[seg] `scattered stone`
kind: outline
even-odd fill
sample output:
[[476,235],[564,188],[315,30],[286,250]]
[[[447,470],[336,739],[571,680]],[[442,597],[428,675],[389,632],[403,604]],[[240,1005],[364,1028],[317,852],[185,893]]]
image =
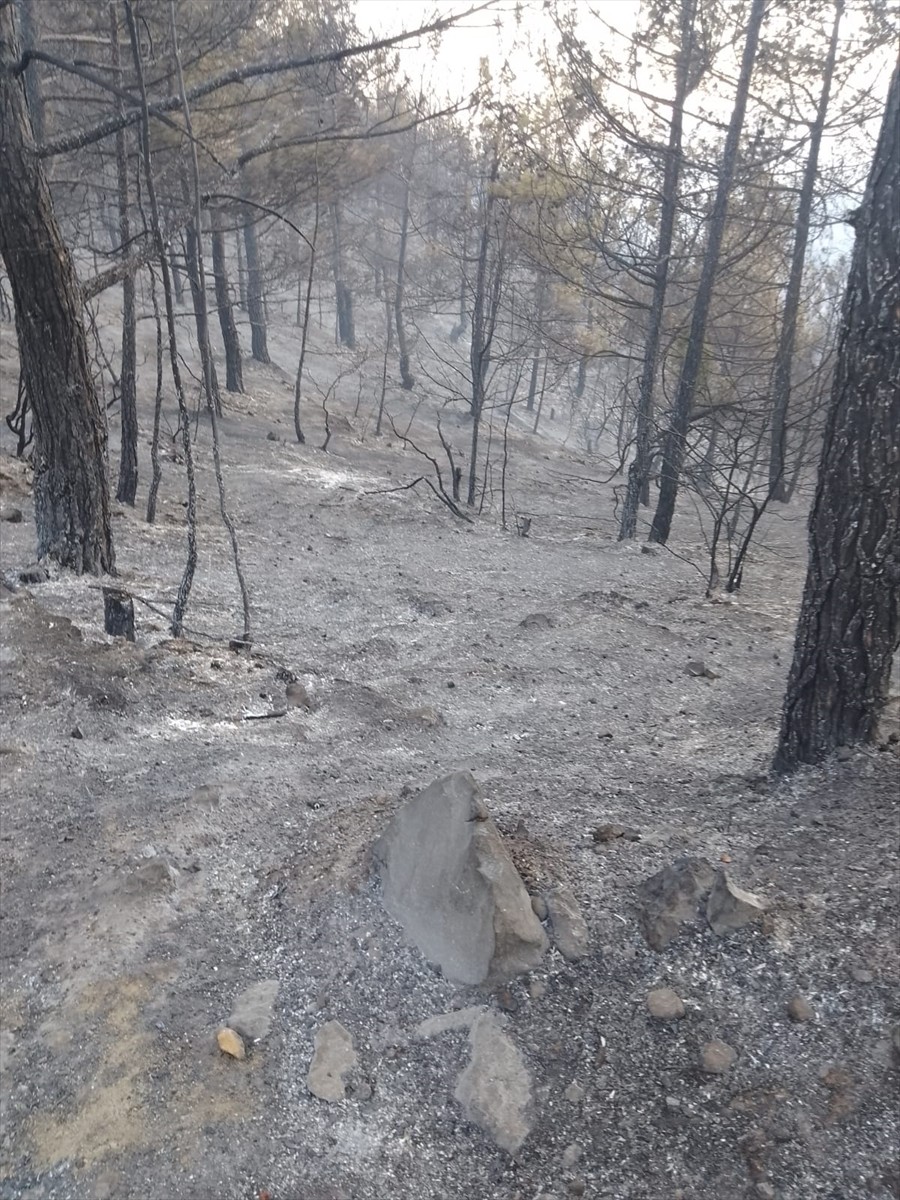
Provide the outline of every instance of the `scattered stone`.
[[724,869],[720,869],[708,898],[706,910],[707,919],[712,930],[719,935],[741,928],[749,923],[762,917],[765,910],[765,904],[760,898],[732,883]]
[[370,1083],[365,1080],[361,1080],[352,1090],[354,1099],[363,1102],[371,1099],[373,1094],[373,1089]]
[[84,736],[82,731],[79,726],[76,726],[71,729],[70,737],[77,740],[83,740]]
[[531,900],[532,910],[541,922],[547,921],[549,913],[547,902],[543,896],[532,896]]
[[444,1014],[438,1014],[422,1021],[415,1030],[415,1036],[421,1039],[428,1038],[449,1031],[461,1029],[469,1029],[473,1023],[479,1016],[488,1010],[482,1005],[468,1007]]
[[346,1098],[344,1075],[356,1065],[357,1056],[353,1047],[352,1036],[340,1022],[333,1020],[318,1028],[314,1041],[314,1053],[307,1077],[307,1087],[316,1097],[329,1102],[338,1102]]
[[855,966],[850,968],[850,974],[854,981],[861,984],[868,984],[874,982],[874,976],[873,972],[865,968]]
[[289,707],[296,707],[303,708],[309,711],[314,711],[317,706],[315,698],[310,688],[300,681],[294,681],[287,684],[285,691],[286,702]]
[[479,1016],[473,1024],[469,1036],[471,1050],[469,1063],[458,1079],[453,1097],[462,1105],[466,1118],[487,1132],[501,1148],[510,1153],[517,1151],[531,1130],[528,1115],[531,1097],[531,1080],[520,1051],[503,1031],[496,1017],[488,1012]]
[[267,432],[267,440],[269,441],[276,442],[280,440],[277,432],[271,430]]
[[648,543],[641,544],[641,553],[647,555],[656,555],[658,552],[656,548]]
[[262,1039],[269,1033],[272,1023],[274,1007],[280,986],[276,979],[266,979],[253,984],[244,990],[236,997],[228,1024],[246,1039],[254,1042]]
[[576,1196],[583,1196],[586,1191],[586,1181],[579,1177],[578,1177],[571,1180],[568,1185],[568,1190],[571,1195]]
[[533,1001],[537,1001],[543,998],[546,994],[547,989],[545,984],[539,980],[532,980],[529,984],[528,988],[530,997]]
[[437,728],[445,724],[445,720],[442,714],[437,710],[430,706],[423,706],[410,710],[409,715],[414,722],[428,729]]
[[233,1029],[227,1026],[220,1029],[217,1034],[217,1041],[220,1051],[238,1060],[244,1060],[247,1056],[244,1042],[240,1035]]
[[574,1104],[579,1103],[584,1099],[585,1093],[585,1089],[577,1081],[573,1081],[565,1090],[564,1095],[566,1100]]
[[853,752],[851,748],[845,745],[837,748],[835,752],[835,757],[838,762],[846,762],[851,760],[853,756]]
[[568,1145],[564,1151],[562,1157],[562,1165],[564,1169],[569,1170],[581,1159],[583,1152],[582,1147],[577,1143],[572,1142]]
[[8,507],[3,506],[0,510],[0,521],[5,521],[11,523],[20,523],[24,520],[22,510],[14,506]]
[[787,1011],[790,1018],[797,1023],[801,1023],[809,1021],[813,1019],[815,1014],[808,1002],[803,996],[797,995],[790,1000],[787,1006]]
[[702,660],[689,660],[684,669],[687,674],[693,677],[706,678],[713,680],[720,677],[718,673],[714,671]]
[[429,960],[437,963],[449,979],[470,984],[503,984],[517,974],[538,966],[549,941],[532,908],[530,898],[492,819],[476,820],[480,793],[472,775],[464,770],[438,780],[399,810],[373,848],[374,860],[379,864],[386,910],[402,925],[407,936]]
[[144,895],[161,894],[173,891],[176,885],[177,871],[163,856],[157,855],[149,858],[126,878],[123,890],[126,895],[135,897]]
[[663,987],[651,990],[647,995],[646,1004],[650,1015],[659,1020],[670,1020],[682,1018],[685,1014],[685,1007],[683,1001],[671,988]]
[[701,1050],[701,1065],[704,1072],[711,1074],[724,1074],[729,1070],[736,1060],[736,1052],[732,1047],[720,1040],[715,1039],[704,1044]]
[[599,826],[593,830],[592,837],[595,842],[606,843],[613,841],[624,836],[627,827],[614,823],[608,823]]
[[716,879],[714,869],[706,859],[682,857],[649,878],[639,887],[640,919],[643,933],[650,947],[660,952],[678,935],[685,926],[698,924],[699,902],[709,893]]
[[24,584],[40,584],[48,581],[50,577],[49,573],[46,568],[39,564],[33,564],[19,571],[18,576],[20,582]]
[[547,894],[546,901],[554,940],[558,949],[567,961],[576,961],[587,955],[589,943],[589,933],[578,903],[568,886],[558,885]]
[[513,1013],[517,1011],[519,1007],[519,1003],[508,987],[497,990],[496,999],[498,1008],[505,1012]]
[[767,1182],[763,1181],[756,1184],[755,1193],[761,1200],[775,1200],[776,1196],[776,1192],[774,1186]]
[[549,613],[537,612],[526,616],[519,623],[519,628],[527,631],[536,630],[547,630],[556,627],[558,623],[557,619]]

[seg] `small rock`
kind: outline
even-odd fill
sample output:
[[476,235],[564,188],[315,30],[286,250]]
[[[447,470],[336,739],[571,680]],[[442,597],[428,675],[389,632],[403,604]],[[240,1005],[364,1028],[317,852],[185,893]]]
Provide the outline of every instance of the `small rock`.
[[529,996],[534,1001],[542,999],[545,995],[547,990],[545,984],[539,980],[533,980],[528,984]]
[[541,922],[547,921],[549,915],[547,903],[543,896],[532,896],[531,901],[532,910]]
[[71,729],[70,737],[77,740],[83,740],[84,735],[80,727],[76,726]]
[[847,746],[841,746],[836,749],[835,754],[837,761],[842,762],[846,762],[851,760],[853,756],[853,752],[851,748]]
[[235,1000],[229,1020],[229,1025],[240,1032],[249,1041],[259,1041],[269,1033],[272,1023],[274,1007],[280,984],[273,978],[254,983],[240,993]]
[[701,1050],[701,1067],[708,1074],[725,1074],[731,1067],[736,1059],[736,1052],[732,1047],[720,1040],[714,1039],[703,1046]]
[[546,630],[555,627],[558,623],[557,619],[549,613],[538,612],[528,615],[519,622],[519,628],[526,630]]
[[226,1026],[220,1029],[217,1034],[217,1041],[220,1051],[240,1061],[246,1058],[246,1053],[244,1041],[234,1029]]
[[600,843],[607,843],[623,837],[626,832],[626,827],[622,825],[614,823],[608,823],[599,826],[594,829],[592,835],[594,841]]
[[373,1089],[370,1083],[365,1080],[361,1080],[353,1089],[353,1095],[354,1099],[364,1102],[372,1098],[373,1093]]
[[147,856],[147,861],[133,871],[125,880],[123,889],[126,895],[135,897],[143,895],[161,894],[173,891],[176,885],[178,871],[162,856]]
[[502,988],[496,992],[497,1005],[502,1011],[512,1013],[517,1011],[519,1007],[519,1003],[508,988]]
[[568,1145],[564,1151],[562,1157],[562,1165],[564,1169],[569,1170],[579,1161],[583,1153],[582,1147],[577,1143],[572,1142]]
[[719,935],[741,928],[751,922],[762,917],[765,911],[764,902],[758,897],[737,887],[729,878],[726,872],[720,868],[707,901],[706,914],[710,926],[715,933]]
[[661,987],[650,991],[646,998],[647,1009],[653,1017],[659,1020],[670,1020],[682,1018],[685,1014],[685,1007],[683,1001],[671,988]]
[[772,1184],[765,1182],[760,1182],[756,1184],[755,1193],[761,1200],[775,1200],[776,1192]]
[[713,679],[719,678],[719,674],[715,672],[702,660],[689,660],[684,669],[687,674],[694,677]]
[[445,720],[442,714],[437,710],[430,706],[423,706],[410,710],[409,716],[416,723],[421,725],[427,729],[432,729],[437,728],[445,724]]
[[577,1081],[573,1081],[565,1090],[564,1095],[566,1100],[574,1104],[579,1103],[584,1099],[585,1093],[585,1089]]
[[579,1177],[571,1180],[568,1185],[568,1190],[571,1195],[576,1196],[583,1196],[586,1191],[586,1181]]
[[279,441],[279,435],[274,431],[270,430],[267,434],[267,440],[270,441],[275,442]]
[[639,888],[641,927],[648,943],[655,951],[663,951],[685,926],[697,924],[700,900],[709,893],[716,879],[714,869],[705,858],[681,857],[649,878]]
[[567,961],[576,961],[587,955],[589,944],[589,932],[575,897],[569,888],[563,885],[558,885],[547,894],[546,901],[554,940],[558,949]]
[[496,1016],[485,1012],[474,1022],[469,1035],[471,1050],[470,1062],[458,1079],[453,1098],[462,1106],[467,1119],[478,1125],[493,1137],[494,1141],[509,1153],[516,1153],[530,1131],[530,1123],[527,1116],[531,1101],[531,1080],[520,1051],[502,1029]]
[[658,553],[656,548],[649,544],[645,543],[641,545],[641,553],[647,555],[655,555]]
[[299,681],[294,681],[286,685],[285,696],[288,707],[297,707],[312,711],[317,707],[314,696],[309,688],[303,683]]
[[814,1018],[814,1012],[808,1002],[803,996],[797,995],[790,1000],[787,1006],[787,1011],[790,1019],[798,1023],[808,1022]]
[[357,1057],[350,1032],[339,1022],[335,1020],[327,1023],[317,1030],[314,1041],[314,1053],[307,1077],[307,1087],[316,1097],[329,1102],[338,1102],[346,1098],[344,1075],[356,1065]]
[[458,1029],[469,1029],[474,1021],[486,1010],[483,1004],[464,1008],[448,1013],[438,1014],[424,1020],[416,1027],[415,1034],[416,1038],[427,1038]]
[[868,969],[854,966],[850,970],[851,976],[855,982],[863,984],[873,983],[874,979],[874,973]]
[[0,521],[5,521],[11,523],[20,523],[24,520],[22,510],[16,507],[4,507],[0,509]]

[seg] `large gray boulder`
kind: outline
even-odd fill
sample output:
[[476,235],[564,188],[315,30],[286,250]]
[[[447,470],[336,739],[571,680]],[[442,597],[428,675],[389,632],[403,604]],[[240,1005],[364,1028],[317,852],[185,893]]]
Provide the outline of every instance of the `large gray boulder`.
[[524,885],[485,806],[473,776],[463,770],[436,781],[401,809],[375,844],[373,857],[379,866],[386,910],[402,925],[407,936],[429,960],[439,965],[448,978],[461,983],[493,986],[538,966],[548,943]]

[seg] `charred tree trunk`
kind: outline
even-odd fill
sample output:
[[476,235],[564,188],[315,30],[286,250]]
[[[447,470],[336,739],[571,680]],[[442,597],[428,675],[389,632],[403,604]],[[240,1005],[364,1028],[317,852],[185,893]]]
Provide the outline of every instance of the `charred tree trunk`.
[[670,424],[664,439],[659,497],[649,536],[649,541],[665,544],[669,536],[685,453],[690,414],[702,365],[707,322],[725,227],[729,201],[761,26],[766,10],[765,0],[752,0],[735,100],[721,161],[716,192],[685,357],[683,361]]
[[334,202],[331,206],[333,230],[332,265],[335,287],[337,318],[337,341],[351,349],[355,348],[355,333],[353,313],[353,300],[352,293],[344,278],[343,269],[343,254],[341,232],[341,217],[340,206]]
[[856,226],[856,239],[845,299],[836,368],[815,497],[809,524],[809,562],[774,766],[779,772],[821,760],[838,746],[872,741],[887,698],[892,659],[900,644],[900,138],[900,70],[895,67],[878,145]]
[[[33,59],[26,68],[24,75],[27,103],[35,142],[39,146],[45,141],[45,116],[43,86],[39,71],[39,63]],[[37,49],[40,41],[39,29],[35,9],[35,0],[17,0],[20,17],[22,49],[27,50]]]
[[270,364],[270,359],[267,347],[267,336],[265,310],[263,299],[262,276],[256,227],[252,220],[248,220],[243,229],[246,258],[247,283],[246,290],[247,309],[251,327],[251,352],[254,359],[265,364]]
[[772,396],[773,404],[769,469],[769,489],[773,499],[784,503],[788,497],[786,473],[786,424],[791,392],[791,374],[801,289],[819,155],[836,57],[839,28],[844,9],[844,0],[836,0],[834,21],[815,119],[811,127],[809,147],[798,204],[793,251],[779,338],[775,359]]
[[[202,367],[202,374],[207,403],[221,415],[221,401],[217,374],[212,355],[209,333],[209,323],[202,253],[201,231],[197,227],[196,218],[186,227],[186,262],[191,291],[198,345]],[[186,203],[190,202],[189,190],[185,196]]]
[[676,217],[678,190],[682,158],[682,142],[684,107],[689,88],[692,43],[697,0],[681,0],[681,42],[676,72],[675,92],[664,171],[659,230],[652,297],[648,318],[638,400],[634,457],[630,463],[618,540],[635,538],[639,505],[648,502],[653,433],[653,396],[662,330],[671,254]]
[[0,248],[13,293],[20,360],[34,421],[34,495],[39,557],[50,556],[79,573],[116,571],[110,520],[106,426],[92,378],[82,312],[82,297],[71,256],[56,221],[46,177],[36,152],[23,81],[17,71],[20,55],[12,4],[0,5]]
[[[123,281],[122,335],[122,353],[119,391],[120,395],[121,436],[119,473],[116,497],[119,502],[134,506],[138,480],[138,431],[136,384],[136,335],[135,274],[127,274]],[[129,253],[130,227],[128,200],[128,179],[125,129],[120,129],[116,136],[116,159],[118,206],[118,237],[122,255]],[[118,34],[118,19],[115,5],[110,4],[110,44],[116,77],[121,88],[121,67]],[[124,102],[117,96],[117,113],[124,115]]]
[[404,390],[412,390],[416,384],[410,369],[410,359],[403,310],[405,295],[405,271],[410,215],[410,189],[415,147],[414,141],[409,163],[405,172],[403,206],[401,221],[398,254],[397,284],[394,294],[394,312],[397,334],[401,385]]
[[225,236],[221,228],[217,228],[214,217],[211,237],[212,247],[212,261],[217,309],[224,346],[226,362],[226,390],[233,393],[243,393],[242,362],[241,348],[233,310],[231,292],[228,278],[225,249]]

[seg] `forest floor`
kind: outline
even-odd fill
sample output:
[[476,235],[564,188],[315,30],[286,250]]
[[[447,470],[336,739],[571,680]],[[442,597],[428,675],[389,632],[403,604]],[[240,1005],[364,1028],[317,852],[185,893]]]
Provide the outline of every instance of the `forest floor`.
[[[595,482],[605,471],[549,438],[513,431],[511,494],[534,521],[527,539],[501,529],[496,508],[468,526],[422,490],[387,493],[422,473],[421,460],[391,437],[375,440],[351,393],[336,395],[328,453],[319,409],[308,406],[309,446],[292,441],[290,375],[248,363],[245,396],[228,398],[221,427],[228,488],[252,596],[253,652],[228,649],[241,627],[238,593],[218,509],[207,420],[199,420],[200,559],[184,640],[172,640],[166,624],[185,558],[184,470],[167,454],[158,523],[146,525],[146,437],[138,509],[115,508],[116,551],[123,584],[139,598],[135,646],[105,636],[100,581],[62,574],[2,592],[0,1034],[2,1065],[1,1200],[328,1200],[605,1197],[609,1200],[859,1200],[900,1195],[897,1032],[900,1013],[896,746],[859,750],[778,783],[768,779],[806,558],[802,503],[770,517],[734,603],[705,600],[701,544],[688,504],[680,511],[671,552],[615,542],[612,486]],[[574,963],[549,950],[541,968],[495,994],[450,984],[407,945],[381,906],[367,851],[405,797],[458,767],[473,771],[531,889],[568,881],[590,927],[591,953]],[[494,1010],[528,1065],[532,1132],[513,1155],[465,1120],[453,1090],[469,1053],[465,1028],[423,1041],[414,1032],[424,1019],[476,1004]],[[722,938],[696,930],[654,953],[637,925],[637,887],[683,854],[704,856],[769,903],[766,920]],[[25,519],[1,524],[0,568],[12,578],[34,558],[33,500],[4,430],[0,499]],[[330,1104],[305,1086],[317,1028],[335,1018],[351,1033],[358,1057],[344,1102]],[[260,980],[278,984],[270,1031],[242,1062],[222,1055],[215,1040],[239,993]],[[649,1016],[646,993],[664,984],[685,1000],[685,1018],[664,1023]],[[737,1059],[724,1075],[700,1070],[700,1048],[712,1038],[729,1043]],[[4,327],[0,381],[6,412],[16,377],[12,331]],[[304,681],[314,703],[268,719],[246,719],[284,709],[287,683]],[[593,829],[617,822],[640,835],[595,844]],[[390,410],[407,421],[416,400],[391,391]],[[813,1017],[791,1021],[787,1004],[801,995]],[[413,436],[434,420],[426,401],[416,415]],[[141,428],[147,430],[150,396],[141,387]]]

